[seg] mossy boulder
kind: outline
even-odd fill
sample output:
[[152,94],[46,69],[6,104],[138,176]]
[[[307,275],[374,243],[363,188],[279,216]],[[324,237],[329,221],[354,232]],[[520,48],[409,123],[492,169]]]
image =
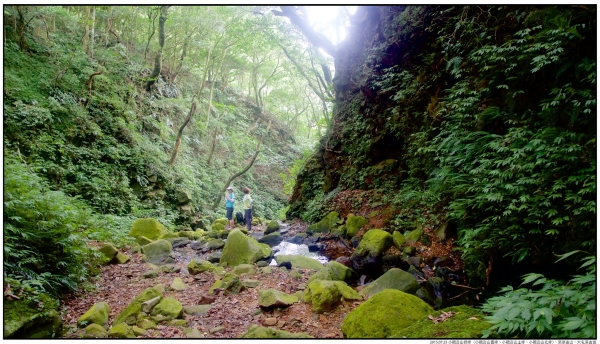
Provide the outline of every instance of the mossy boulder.
[[183,307],[180,302],[176,299],[172,297],[166,297],[161,300],[152,310],[152,315],[161,315],[167,318],[172,319],[177,319],[182,317],[183,313]]
[[278,255],[273,257],[278,264],[286,263],[288,262],[292,264],[292,267],[299,268],[305,268],[320,271],[326,269],[318,260],[311,258],[299,255]]
[[256,272],[254,266],[255,265],[247,264],[242,264],[233,268],[232,272],[238,275],[245,274],[250,275],[254,275]]
[[233,229],[229,235],[226,243],[223,249],[220,261],[221,265],[226,264],[231,267],[243,264],[252,264],[257,261],[267,258],[271,256],[272,250],[268,245],[259,243],[255,239],[245,235],[238,229]]
[[298,297],[284,293],[275,289],[268,289],[264,290],[258,290],[258,305],[263,308],[278,307],[287,307],[299,301]]
[[85,331],[81,337],[82,338],[107,338],[108,336],[108,331],[102,326],[98,324],[93,323],[85,327]]
[[451,312],[455,314],[442,322],[435,323],[426,316],[417,322],[394,333],[390,338],[481,338],[483,332],[493,325],[484,320],[485,315],[478,310],[465,305],[460,306],[450,307],[432,313],[431,316],[436,318],[444,312],[447,313]]
[[100,302],[95,304],[77,320],[77,328],[85,327],[91,324],[96,324],[104,327],[108,324],[108,320],[110,312],[110,308],[107,302]]
[[205,260],[196,259],[192,259],[194,260],[191,260],[187,267],[188,271],[191,275],[195,275],[203,272],[210,271],[214,269],[214,265],[210,262]]
[[170,286],[173,290],[180,291],[186,290],[188,287],[188,285],[184,283],[182,279],[176,276]]
[[410,243],[414,243],[418,241],[420,239],[424,232],[423,231],[422,226],[419,222],[418,224],[417,222],[416,229],[412,231],[405,236],[406,241]]
[[417,297],[394,289],[388,289],[376,294],[350,312],[346,317],[341,327],[343,333],[346,338],[387,338],[401,330],[419,321],[433,312],[433,308]]
[[208,304],[204,304],[206,305],[185,306],[183,308],[184,313],[187,314],[196,316],[206,314],[212,307],[212,305]]
[[137,239],[136,240],[137,244],[141,245],[140,246],[140,252],[141,250],[141,246],[143,246],[149,244],[153,242],[154,241],[144,236],[142,236]]
[[178,204],[186,204],[190,202],[191,201],[191,197],[188,190],[178,190],[176,194]]
[[112,338],[136,338],[131,326],[130,326],[125,323],[118,323],[120,324],[113,325],[108,332],[108,336]]
[[140,328],[136,326],[132,326],[132,330],[135,336],[137,337],[148,336],[149,332],[145,329]]
[[130,259],[130,257],[126,255],[119,252],[118,252],[116,256],[113,258],[113,262],[116,264],[123,264],[127,263]]
[[135,220],[128,234],[133,237],[138,241],[142,236],[148,238],[146,239],[155,240],[159,239],[162,235],[166,233],[167,231],[163,225],[155,219],[151,218],[144,218]]
[[269,221],[264,232],[265,235],[278,231],[280,227],[279,228],[279,223],[275,220],[271,220],[273,221]]
[[340,263],[336,261],[330,261],[324,265],[325,269],[317,272],[311,276],[308,281],[309,283],[315,280],[320,280],[343,281],[348,283],[353,280],[356,274],[353,270]]
[[162,235],[161,235],[159,239],[178,239],[180,238],[178,233],[171,232],[167,232]]
[[264,327],[256,325],[251,325],[247,332],[239,336],[238,338],[264,338],[268,339],[291,338],[314,338],[306,333],[292,333],[287,331]]
[[165,263],[172,252],[172,246],[170,242],[166,240],[162,239],[148,244],[141,247],[143,253],[148,259],[149,263],[160,264]]
[[97,250],[102,253],[105,259],[102,259],[107,262],[108,262],[114,259],[118,252],[118,250],[110,243],[105,243]]
[[393,244],[393,239],[391,234],[385,231],[378,229],[371,229],[365,233],[356,249],[351,256],[350,259],[353,269],[358,272],[367,271],[377,271],[381,270],[381,257],[385,251],[387,251]]
[[340,281],[314,280],[308,284],[307,288],[304,294],[303,301],[311,303],[313,312],[320,313],[332,310],[340,303],[342,298],[349,300],[362,300],[361,296],[344,282]]
[[147,319],[140,319],[142,320],[138,320],[137,325],[139,327],[146,330],[151,329],[157,329],[157,324],[151,320]]
[[58,302],[45,294],[41,294],[37,296],[42,302],[43,308],[39,309],[36,302],[29,301],[24,299],[3,302],[3,335],[5,339],[16,338],[29,338],[33,339],[50,338],[55,338],[60,335],[62,328],[62,322],[58,308]]
[[130,325],[136,324],[137,316],[142,310],[142,303],[157,297],[162,296],[162,292],[161,292],[155,287],[151,287],[146,289],[141,293],[124,309],[118,314],[112,324],[115,325],[124,322]]
[[222,224],[223,226],[227,226],[229,224],[229,220],[226,218],[218,218],[220,219],[216,219],[212,224],[213,227],[216,224]]
[[[227,226],[221,223],[217,223],[217,222],[212,225],[212,231],[217,233],[222,232],[225,228]],[[217,236],[219,236],[218,233]]]
[[407,272],[397,268],[392,268],[374,281],[365,288],[360,291],[360,294],[365,296],[368,298],[386,289],[394,289],[402,291],[409,294],[415,294],[420,287],[414,276]]
[[345,235],[348,239],[354,236],[359,232],[362,227],[368,223],[367,219],[361,216],[349,215],[346,222],[346,230]]
[[398,231],[394,231],[392,235],[393,239],[393,243],[396,248],[400,250],[402,249],[402,247],[406,241],[405,236],[404,238],[403,234]]
[[306,232],[311,235],[317,233],[329,233],[330,229],[337,225],[339,220],[338,213],[334,211],[325,216],[322,220],[314,224],[308,226]]
[[269,245],[271,247],[272,247],[277,245],[283,241],[283,238],[280,232],[276,231],[259,238],[257,242],[262,243]]

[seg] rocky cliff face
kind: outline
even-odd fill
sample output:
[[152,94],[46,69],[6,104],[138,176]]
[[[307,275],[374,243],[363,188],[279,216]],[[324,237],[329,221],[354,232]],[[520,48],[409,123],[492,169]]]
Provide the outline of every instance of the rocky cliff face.
[[[297,180],[288,215],[314,222],[333,209],[343,216],[363,206],[382,207],[389,216],[375,228],[406,230],[417,221],[436,231],[440,228],[456,229],[467,268],[472,274],[488,280],[494,262],[509,257],[513,262],[524,261],[540,266],[555,260],[551,253],[566,253],[581,246],[595,247],[595,154],[596,93],[595,8],[582,6],[377,6],[360,8],[353,17],[348,39],[339,46],[335,61],[334,85],[337,103],[334,110],[333,125]],[[341,202],[349,209],[339,210]]]

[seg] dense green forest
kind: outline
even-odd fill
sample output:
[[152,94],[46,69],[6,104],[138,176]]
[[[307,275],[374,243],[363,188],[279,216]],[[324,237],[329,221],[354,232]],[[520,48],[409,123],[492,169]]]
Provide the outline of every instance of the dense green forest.
[[[347,338],[473,338],[594,338],[596,334],[596,6],[383,6],[323,8],[304,6],[17,6],[4,6],[3,138],[4,142],[3,242],[4,338],[142,337]],[[253,230],[240,224],[229,232],[223,194],[232,185],[240,212],[244,186],[252,191]],[[283,241],[315,246],[331,261],[322,266],[295,260],[281,262],[272,248]],[[192,307],[173,280],[182,279],[217,305],[201,314],[191,307],[163,318],[163,300]],[[263,304],[267,286],[296,298],[292,303]],[[230,258],[231,252],[257,244],[253,259]],[[221,323],[215,309],[240,314],[239,323]],[[167,259],[153,261],[154,245],[168,245]],[[107,294],[111,280],[137,280]],[[104,322],[84,317],[102,307]],[[158,295],[162,301],[151,312],[147,304]],[[379,319],[380,328],[369,327],[369,315]],[[121,305],[108,300],[109,295],[128,299]],[[330,24],[312,21],[320,11]],[[383,313],[406,314],[389,321]],[[271,274],[270,259],[280,265]]]

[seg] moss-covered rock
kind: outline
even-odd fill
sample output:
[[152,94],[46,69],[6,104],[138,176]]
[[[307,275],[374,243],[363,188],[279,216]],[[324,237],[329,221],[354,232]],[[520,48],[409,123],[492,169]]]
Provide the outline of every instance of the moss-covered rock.
[[229,220],[226,218],[218,218],[220,219],[216,219],[212,224],[213,228],[213,230],[215,230],[214,228],[215,224],[223,224],[221,225],[225,226],[229,225]]
[[172,246],[170,242],[166,240],[162,239],[153,242],[149,244],[142,246],[142,251],[147,258],[150,263],[159,264],[165,263],[172,252]]
[[392,246],[393,242],[392,235],[385,231],[378,229],[371,229],[365,233],[353,254],[351,255],[350,259],[353,269],[359,272],[366,271],[375,272],[381,270],[381,266],[380,262],[382,254]]
[[45,294],[39,294],[38,299],[42,301],[42,309],[38,308],[37,302],[29,301],[25,299],[10,301],[4,301],[3,306],[3,334],[5,339],[16,338],[29,338],[33,339],[50,338],[55,338],[59,335],[62,328],[62,322],[58,308],[58,302]]
[[365,288],[360,291],[360,294],[365,296],[368,298],[386,289],[394,289],[402,291],[409,294],[415,294],[420,287],[414,276],[407,272],[397,268],[392,268],[374,281]]
[[172,297],[166,297],[161,300],[152,310],[152,315],[161,315],[167,318],[172,319],[177,319],[182,317],[183,313],[183,307],[180,302],[176,299]]
[[140,319],[142,320],[138,320],[137,325],[139,327],[146,330],[151,329],[157,329],[157,324],[151,320],[147,319]]
[[292,333],[287,331],[264,327],[256,325],[251,325],[247,332],[239,336],[239,338],[292,338],[314,338],[306,333]]
[[205,260],[196,259],[192,259],[188,265],[187,267],[188,271],[191,275],[195,275],[204,272],[213,270],[215,266],[210,262]]
[[142,236],[137,239],[136,238],[136,242],[140,245],[140,252],[141,250],[141,246],[143,246],[149,244],[153,242],[154,241],[144,236]]
[[260,286],[261,282],[259,280],[249,279],[246,279],[242,280],[242,285],[246,288],[255,288],[259,286]]
[[304,294],[303,301],[311,303],[313,312],[320,313],[332,310],[334,308],[340,303],[342,298],[349,300],[362,300],[361,296],[344,282],[340,281],[314,280],[308,284],[307,288]]
[[275,220],[271,220],[273,221],[269,221],[265,229],[264,234],[267,235],[274,232],[279,230],[279,223]]
[[292,264],[292,267],[301,268],[305,268],[320,271],[326,269],[318,260],[311,258],[299,255],[278,255],[274,257],[274,258],[278,264],[286,263],[288,262]]
[[162,234],[159,239],[176,239],[180,238],[178,233],[171,232],[167,232],[163,234]]
[[92,323],[86,327],[82,336],[82,338],[107,338],[108,336],[108,331],[102,326],[98,324],[94,323]]
[[102,253],[105,258],[106,261],[110,261],[114,259],[118,252],[118,250],[110,243],[105,243],[97,250]]
[[145,271],[142,275],[142,277],[147,279],[150,278],[154,278],[158,277],[158,271],[156,270],[148,270],[150,271]]
[[359,232],[362,227],[368,223],[367,219],[361,216],[349,215],[346,222],[346,228],[345,237],[350,238],[354,236]]
[[492,326],[484,320],[485,315],[478,310],[465,305],[443,309],[432,313],[431,316],[436,318],[442,314],[442,311],[447,313],[452,312],[456,314],[441,322],[435,323],[426,316],[419,321],[394,333],[390,338],[481,338],[483,331]]
[[184,313],[187,314],[195,316],[206,314],[212,307],[212,305],[208,304],[204,304],[206,305],[185,306],[183,308]]
[[184,319],[175,319],[168,321],[168,323],[166,323],[170,326],[177,327],[186,327],[188,324],[186,320]]
[[110,328],[108,332],[108,336],[112,338],[134,338],[136,337],[131,327],[125,323],[121,323],[114,325]]
[[223,248],[225,245],[225,241],[224,241],[221,239],[211,239],[207,241],[207,247],[211,250],[215,250]]
[[241,264],[233,268],[232,272],[238,275],[245,274],[250,275],[254,275],[256,272],[254,266],[255,265],[247,264]]
[[280,232],[276,231],[259,238],[257,242],[262,243],[269,245],[271,247],[276,246],[282,242],[283,238]]
[[132,326],[132,330],[135,336],[138,337],[148,336],[149,332],[145,329],[140,328],[136,326]]
[[190,202],[191,201],[191,197],[189,191],[185,190],[179,190],[176,192],[176,196],[178,204],[186,204]]
[[351,269],[340,263],[335,261],[331,261],[325,264],[325,269],[317,272],[311,276],[308,281],[309,283],[315,280],[322,280],[343,281],[348,283],[355,277],[355,272]]
[[108,321],[110,310],[108,303],[104,302],[95,303],[95,304],[77,320],[77,327],[81,328],[87,326],[91,324],[97,324],[104,327],[108,324]]
[[156,297],[162,296],[162,292],[161,292],[155,287],[151,287],[146,289],[141,293],[124,309],[119,313],[113,322],[113,326],[120,323],[124,322],[130,325],[136,324],[137,316],[142,310],[142,303],[143,303]]
[[278,307],[288,307],[300,300],[294,295],[290,295],[274,289],[268,289],[264,290],[258,290],[258,305],[263,308]]
[[151,240],[156,240],[160,238],[164,234],[167,232],[165,228],[161,223],[154,219],[150,218],[144,218],[135,220],[128,234],[133,237],[141,244],[138,240],[143,236]]
[[402,247],[406,241],[405,236],[404,238],[403,234],[398,231],[394,231],[392,235],[393,239],[394,246],[401,251]]
[[[217,233],[222,232],[226,227],[227,226],[221,223],[214,223],[212,226],[212,231]],[[218,234],[216,235],[219,236]]]
[[188,287],[188,285],[184,283],[182,279],[176,276],[170,286],[173,289],[177,291],[182,291],[187,289]]
[[247,236],[238,229],[233,229],[229,235],[221,256],[220,263],[231,267],[243,264],[251,264],[259,260],[265,259],[271,255],[272,251],[268,245],[259,243],[253,238]]
[[423,233],[422,225],[419,223],[417,223],[416,229],[410,232],[410,233],[405,236],[406,241],[410,243],[414,243],[418,241],[420,239],[424,232]]
[[341,327],[342,331],[346,338],[386,338],[411,325],[433,312],[433,308],[417,297],[394,289],[388,289],[376,294],[368,300],[357,307],[347,315]]
[[315,233],[328,233],[332,227],[337,226],[339,220],[338,213],[334,211],[325,216],[322,220],[314,224],[308,226],[306,232],[311,235]]
[[190,240],[193,240],[202,235],[203,234],[192,231],[180,231],[182,232],[178,232],[178,234],[180,237],[184,237]]
[[127,263],[130,259],[130,257],[126,255],[119,252],[118,252],[116,256],[113,258],[113,262],[116,264],[123,264]]

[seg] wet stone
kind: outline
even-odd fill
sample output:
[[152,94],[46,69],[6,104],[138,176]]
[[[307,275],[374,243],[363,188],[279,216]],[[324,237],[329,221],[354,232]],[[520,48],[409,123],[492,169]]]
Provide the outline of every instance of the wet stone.
[[272,317],[270,318],[266,318],[264,321],[264,325],[268,326],[272,326],[277,324],[277,318]]

